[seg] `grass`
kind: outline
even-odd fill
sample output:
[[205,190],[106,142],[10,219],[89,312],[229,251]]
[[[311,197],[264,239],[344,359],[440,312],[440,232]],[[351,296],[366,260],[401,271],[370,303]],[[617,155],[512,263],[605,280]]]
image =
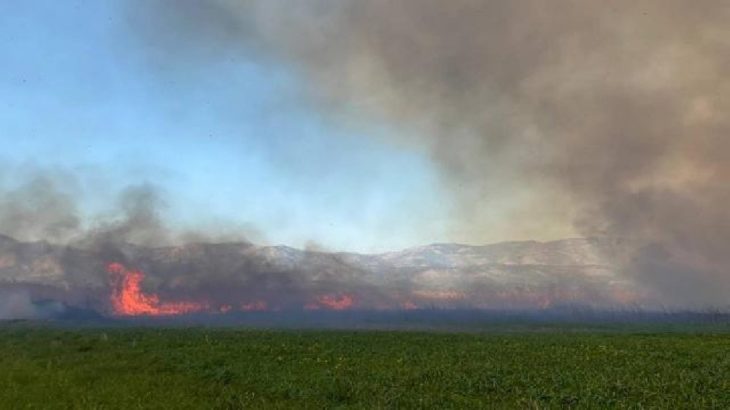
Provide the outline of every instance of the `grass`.
[[357,331],[265,331],[222,329],[66,329],[23,326],[0,326],[0,407],[12,409],[33,408],[103,408],[118,409],[157,408],[490,408],[730,408],[730,335],[726,333],[653,333],[540,331],[475,334]]

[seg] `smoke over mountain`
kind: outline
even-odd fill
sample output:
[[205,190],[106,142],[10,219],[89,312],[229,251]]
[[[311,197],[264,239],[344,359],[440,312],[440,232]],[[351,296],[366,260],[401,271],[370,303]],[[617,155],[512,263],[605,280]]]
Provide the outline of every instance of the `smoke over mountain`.
[[0,236],[0,289],[12,295],[2,306],[5,318],[26,312],[39,300],[63,302],[65,306],[85,308],[115,316],[166,315],[201,312],[214,313],[261,311],[342,310],[403,310],[433,308],[446,309],[542,309],[565,305],[576,305],[603,308],[657,306],[648,296],[635,292],[630,280],[621,276],[603,255],[619,251],[622,245],[614,241],[577,239],[551,242],[519,242],[480,246],[439,244],[380,254],[333,253],[276,246],[258,246],[246,243],[193,243],[177,246],[149,247],[125,243],[106,243],[102,246],[87,248],[38,242],[22,242]]
[[584,2],[438,0],[366,1],[223,1],[191,1],[134,3],[127,20],[139,33],[150,61],[175,67],[206,64],[234,53],[250,53],[291,67],[309,79],[308,100],[348,125],[380,119],[400,128],[404,143],[429,149],[462,204],[452,229],[476,240],[495,224],[488,212],[504,198],[519,198],[514,207],[513,229],[526,233],[564,230],[567,225],[580,235],[623,238],[631,249],[617,260],[623,271],[666,303],[693,306],[725,304],[730,293],[730,255],[726,248],[730,237],[730,183],[729,140],[730,82],[725,72],[730,64],[730,5],[721,0]]
[[4,189],[0,231],[16,234],[22,241],[0,234],[0,292],[4,295],[0,310],[1,318],[45,318],[64,313],[65,307],[89,309],[111,315],[122,316],[263,311],[340,310],[403,310],[431,308],[456,309],[540,309],[568,304],[606,308],[633,306],[656,306],[656,300],[636,290],[631,280],[621,275],[612,262],[622,252],[623,242],[609,239],[577,239],[544,243],[520,242],[481,246],[439,244],[380,254],[334,253],[315,248],[300,250],[283,246],[257,246],[244,240],[225,241],[212,230],[185,231],[166,222],[164,194],[150,185],[130,186],[118,193],[116,205],[107,213],[84,215],[79,202],[83,194],[81,179],[55,171],[35,170]]
[[132,185],[119,192],[113,209],[95,215],[80,206],[81,189],[73,174],[53,170],[37,172],[10,185],[0,178],[0,232],[13,238],[1,238],[0,274],[13,293],[0,316],[34,316],[27,294],[110,310],[110,294],[122,299],[131,294],[113,287],[141,285],[140,293],[131,293],[145,310],[192,300],[209,309],[325,309],[345,305],[372,309],[434,306],[545,306],[561,301],[604,305],[650,303],[684,307],[726,306],[730,291],[730,183],[730,118],[730,80],[726,73],[730,63],[730,5],[722,0],[581,2],[577,1],[385,0],[254,0],[168,1],[131,2],[122,21],[136,37],[142,59],[162,78],[239,55],[283,66],[305,79],[305,91],[296,102],[315,107],[336,125],[358,128],[371,122],[388,124],[396,130],[387,142],[429,152],[459,205],[448,222],[455,238],[480,243],[488,231],[509,237],[559,236],[569,232],[585,238],[569,246],[542,244],[509,259],[510,243],[491,255],[493,248],[444,245],[380,255],[362,255],[254,246],[241,234],[232,238],[216,228],[184,229],[167,223],[164,193],[151,184]]

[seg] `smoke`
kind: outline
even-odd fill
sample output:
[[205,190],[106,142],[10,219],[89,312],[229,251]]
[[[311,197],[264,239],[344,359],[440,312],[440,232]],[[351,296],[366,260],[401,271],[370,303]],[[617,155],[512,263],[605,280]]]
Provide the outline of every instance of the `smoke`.
[[[729,118],[730,80],[725,73],[730,65],[730,5],[722,1],[622,1],[595,3],[574,1],[372,0],[233,1],[156,0],[131,3],[125,20],[155,72],[164,76],[237,55],[289,67],[304,79],[304,100],[346,127],[385,122],[398,131],[393,143],[428,149],[460,205],[450,227],[455,238],[478,241],[497,232],[507,237],[557,236],[568,232],[620,240],[622,252],[610,255],[620,272],[638,283],[637,295],[646,293],[668,306],[697,307],[726,304],[730,293],[730,207]],[[495,301],[543,297],[542,284],[507,290],[474,274],[456,289],[442,289],[433,272],[399,272],[387,283],[350,257],[311,250],[253,247],[243,235],[221,235],[219,226],[188,230],[169,224],[164,191],[148,183],[120,189],[109,208],[97,214],[81,208],[83,185],[72,173],[39,169],[18,180],[0,184],[0,233],[25,241],[47,240],[52,243],[22,244],[1,238],[0,272],[5,280],[56,285],[65,290],[108,287],[104,264],[115,261],[149,273],[142,286],[167,298],[213,298],[216,304],[249,304],[277,300],[281,308],[302,307],[319,295],[336,302],[349,295],[368,308],[398,300]],[[616,300],[601,286],[567,268],[554,278],[552,300]],[[13,292],[0,308],[9,317],[34,316],[31,298]],[[528,278],[540,278],[542,271],[519,267]],[[201,244],[232,240],[236,243]]]
[[7,182],[0,187],[0,287],[19,287],[0,294],[0,318],[41,318],[43,311],[31,301],[31,296],[41,295],[73,305],[108,311],[109,294],[114,284],[107,270],[108,263],[122,263],[132,269],[147,272],[142,288],[166,298],[195,299],[212,308],[228,305],[237,310],[264,306],[268,309],[299,309],[308,304],[316,306],[317,297],[324,297],[324,302],[357,296],[358,303],[371,306],[382,299],[381,290],[366,281],[367,273],[361,268],[352,266],[336,255],[316,250],[300,251],[284,247],[255,247],[244,236],[250,229],[221,230],[217,224],[195,228],[186,228],[170,223],[165,191],[149,183],[126,186],[110,198],[95,198],[108,205],[95,214],[81,207],[85,200],[84,177],[73,172],[38,168],[14,170],[6,169]]
[[[521,243],[463,249],[455,260],[456,245],[371,255],[328,252],[314,242],[302,250],[279,246],[255,246],[244,239],[220,241],[215,229],[192,232],[170,224],[164,191],[149,184],[128,186],[113,195],[104,211],[94,214],[83,208],[86,189],[81,176],[59,170],[35,169],[29,173],[17,172],[12,184],[3,185],[0,232],[0,318],[28,318],[77,317],[79,308],[119,314],[169,312],[175,306],[195,307],[204,311],[301,310],[448,308],[511,308],[546,307],[562,303],[586,303],[598,306],[611,306],[636,297],[624,295],[625,285],[608,283],[605,269],[581,247],[606,244],[568,241],[554,244]],[[145,272],[132,280],[119,276],[133,272]],[[108,269],[118,263],[122,268]],[[56,221],[74,221],[61,225]],[[52,228],[63,225],[63,231]],[[54,301],[39,304],[37,300]]]
[[50,302],[44,305],[34,303],[30,297],[30,293],[24,290],[4,290],[0,289],[0,320],[38,319],[47,319],[59,314],[63,311],[63,306],[57,303]]
[[159,191],[149,184],[126,187],[119,195],[117,206],[108,219],[99,221],[77,242],[83,246],[94,246],[98,244],[129,242],[144,245],[159,245],[172,243],[175,232],[167,227],[163,221],[161,215],[165,210],[166,204]]
[[[144,182],[124,186],[115,190],[110,182],[99,176],[92,182],[88,182],[91,171],[57,168],[23,167],[2,164],[0,184],[0,235],[5,235],[21,241],[45,241],[56,244],[65,244],[84,249],[98,248],[104,244],[119,244],[130,243],[147,246],[162,246],[196,242],[246,241],[249,234],[261,241],[263,236],[253,227],[213,221],[204,225],[187,227],[171,221],[171,212],[165,190],[155,184]],[[92,202],[99,203],[98,209],[89,209],[83,205]],[[106,189],[99,189],[100,184],[107,185]]]
[[75,234],[81,225],[74,197],[75,186],[73,178],[60,172],[34,173],[26,175],[22,183],[11,186],[0,187],[0,233],[24,240],[38,240],[45,239],[55,241],[65,241]]
[[452,228],[461,235],[475,240],[497,226],[489,210],[504,205],[504,198],[514,198],[511,228],[525,235],[572,230],[584,236],[609,236],[623,239],[630,250],[619,261],[623,270],[668,305],[697,306],[725,304],[730,293],[730,252],[726,252],[730,237],[730,160],[730,118],[730,80],[726,74],[730,63],[730,5],[723,0],[582,2],[578,1],[387,0],[226,1],[154,1],[141,8],[136,1],[127,21],[140,35],[148,58],[190,68],[235,52],[290,66],[308,78],[308,99],[347,124],[377,120],[398,126],[405,142],[428,147],[463,205]]

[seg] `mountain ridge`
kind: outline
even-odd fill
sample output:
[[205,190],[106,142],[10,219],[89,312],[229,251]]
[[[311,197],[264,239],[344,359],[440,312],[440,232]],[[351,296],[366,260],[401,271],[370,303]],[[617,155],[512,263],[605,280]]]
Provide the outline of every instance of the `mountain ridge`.
[[313,294],[359,293],[361,299],[375,305],[386,299],[430,300],[440,303],[456,303],[457,299],[475,304],[524,294],[536,299],[538,294],[549,292],[552,298],[581,298],[610,301],[616,288],[628,288],[629,282],[620,275],[610,259],[620,241],[606,238],[574,238],[552,241],[514,241],[483,245],[438,243],[373,254],[300,249],[281,245],[261,246],[246,242],[190,243],[177,246],[152,247],[126,243],[100,243],[91,248],[57,245],[44,241],[24,242],[8,237],[0,237],[0,285],[24,285],[55,289],[65,295],[92,295],[103,303],[111,283],[106,268],[107,263],[117,262],[145,272],[144,288],[174,295],[202,297],[211,294],[222,301],[232,301],[242,297],[250,299],[284,299],[300,304]]

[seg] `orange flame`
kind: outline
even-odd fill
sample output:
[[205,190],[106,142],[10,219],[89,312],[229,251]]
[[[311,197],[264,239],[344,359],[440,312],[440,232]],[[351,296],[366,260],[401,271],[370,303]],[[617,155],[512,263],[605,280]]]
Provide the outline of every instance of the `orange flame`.
[[147,315],[151,316],[168,315],[172,315],[196,312],[208,309],[205,304],[194,302],[160,302],[159,298],[155,293],[148,294],[143,292],[140,285],[144,277],[144,272],[136,270],[129,270],[120,263],[110,263],[107,267],[107,271],[111,274],[114,281],[114,286],[110,297],[113,310],[115,315],[124,316],[132,316]]

